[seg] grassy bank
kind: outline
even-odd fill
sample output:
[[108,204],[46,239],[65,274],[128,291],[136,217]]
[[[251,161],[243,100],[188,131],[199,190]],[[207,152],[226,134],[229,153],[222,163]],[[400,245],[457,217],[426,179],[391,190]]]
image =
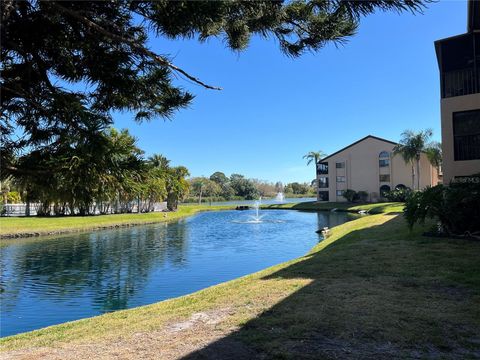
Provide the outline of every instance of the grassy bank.
[[177,212],[158,212],[135,214],[115,214],[109,215],[87,216],[43,217],[4,217],[0,218],[0,239],[12,237],[21,237],[56,234],[108,228],[146,224],[169,221],[192,215],[200,211],[221,210],[233,208],[230,206],[182,205]]
[[311,201],[313,202],[290,203],[266,205],[263,205],[262,208],[267,209],[289,209],[309,211],[324,211],[336,209],[338,211],[342,211],[357,212],[361,210],[368,211],[369,214],[390,213],[402,213],[404,205],[403,203],[390,202],[380,203],[366,203],[362,204],[342,202],[319,202]]
[[421,237],[422,228],[409,233],[401,216],[392,214],[380,214],[360,218],[332,229],[332,235],[303,257],[190,295],[150,305],[56,326],[0,340],[4,358],[19,356],[25,359],[56,357],[60,359],[97,358],[178,358],[183,356],[187,359],[214,358],[252,359],[257,358],[429,358],[472,358],[480,355],[480,252],[480,242]]

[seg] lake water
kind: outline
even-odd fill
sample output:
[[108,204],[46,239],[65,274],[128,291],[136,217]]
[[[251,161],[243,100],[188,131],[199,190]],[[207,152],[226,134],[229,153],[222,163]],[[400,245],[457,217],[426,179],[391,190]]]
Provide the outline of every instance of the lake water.
[[243,223],[254,211],[236,211],[204,212],[177,222],[59,236],[52,238],[35,238],[2,241],[0,264],[1,273],[0,286],[1,315],[0,334],[6,336],[121,309],[131,308],[190,293],[206,287],[230,280],[303,255],[322,239],[315,231],[320,227],[337,225],[355,217],[346,213],[321,212],[317,213],[279,210],[262,210],[266,223],[253,224]]

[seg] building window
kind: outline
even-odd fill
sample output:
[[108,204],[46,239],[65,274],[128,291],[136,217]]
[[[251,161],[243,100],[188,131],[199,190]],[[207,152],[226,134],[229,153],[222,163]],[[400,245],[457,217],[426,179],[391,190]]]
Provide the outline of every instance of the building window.
[[389,165],[390,160],[388,159],[379,159],[379,167],[388,167]]
[[390,162],[390,156],[389,152],[385,151],[381,151],[379,155],[379,167],[388,167]]
[[329,201],[329,192],[327,191],[319,191],[318,196],[318,200],[321,201]]
[[458,112],[453,113],[453,124],[454,146],[454,160],[456,161],[480,159],[480,109],[477,110]]
[[380,182],[390,182],[390,175],[388,174],[380,174],[379,177]]
[[336,193],[337,196],[343,196],[344,190],[337,190]]
[[403,184],[398,184],[397,186],[396,184],[395,190],[404,190],[408,188]]
[[317,164],[317,174],[320,175],[324,175],[328,174],[328,163],[326,162],[321,162]]
[[322,177],[318,179],[318,188],[328,188],[329,186],[329,184],[328,177]]
[[338,162],[336,163],[336,167],[337,169],[344,168],[345,168],[345,162]]
[[383,197],[385,196],[385,193],[390,191],[390,186],[386,185],[382,185],[380,188],[380,196]]
[[336,178],[336,182],[344,182],[346,181],[346,177],[344,176],[337,176]]

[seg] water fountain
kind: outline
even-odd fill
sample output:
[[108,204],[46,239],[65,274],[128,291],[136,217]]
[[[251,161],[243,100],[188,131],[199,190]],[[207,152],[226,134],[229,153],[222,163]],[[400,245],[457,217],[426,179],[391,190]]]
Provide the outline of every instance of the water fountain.
[[278,192],[276,196],[276,201],[279,202],[283,203],[285,198],[285,197],[283,193],[284,192]]
[[261,201],[261,197],[252,204],[251,208],[255,211],[255,215],[249,215],[247,220],[236,220],[232,221],[233,223],[242,224],[261,224],[268,223],[273,224],[278,223],[282,223],[286,222],[284,220],[276,219],[270,219],[263,220],[263,219],[265,215],[261,215],[260,212]]
[[250,216],[250,218],[253,219],[249,222],[255,223],[259,223],[263,222],[261,220],[263,217],[263,215],[259,215],[259,211],[261,203],[261,198],[260,196],[259,200],[255,201],[253,205],[253,207],[255,211],[255,215]]

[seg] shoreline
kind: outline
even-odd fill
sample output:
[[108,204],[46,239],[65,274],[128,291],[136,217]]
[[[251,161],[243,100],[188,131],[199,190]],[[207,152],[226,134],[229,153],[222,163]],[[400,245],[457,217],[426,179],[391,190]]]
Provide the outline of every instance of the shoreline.
[[[32,230],[28,229],[17,231],[12,231],[0,232],[0,240],[6,240],[59,235],[130,227],[168,222],[191,216],[199,212],[206,211],[235,210],[235,205],[189,205],[180,205],[179,209],[175,212],[161,212],[121,214],[115,214],[78,217],[74,216],[52,217],[6,217],[0,218],[0,230],[7,222],[35,222],[40,224],[32,226]],[[324,203],[312,201],[314,202],[289,203],[264,205],[260,206],[262,210],[294,210],[315,212],[322,211],[331,211],[357,213],[364,211],[368,214],[377,214],[385,212],[387,208],[392,213],[401,213],[403,208],[403,203],[377,203],[361,204],[339,203]],[[59,226],[54,225],[53,229],[43,229],[41,222],[45,223],[66,222],[71,220],[75,224],[71,225]]]
[[[27,221],[31,220],[41,222],[55,222],[55,220],[68,221],[66,220],[78,221],[77,225],[61,227],[48,230],[41,230],[38,225],[31,230],[25,230],[0,233],[0,240],[6,240],[26,238],[50,236],[85,232],[106,230],[110,229],[134,227],[137,226],[171,222],[191,216],[201,212],[208,211],[234,210],[234,207],[229,205],[221,206],[212,206],[184,205],[174,212],[160,212],[125,214],[116,214],[76,217],[77,216],[49,217],[15,217],[17,218],[9,217],[0,218],[0,228],[11,219],[19,221]],[[81,225],[80,221],[92,220],[90,225]],[[103,223],[98,221],[99,219],[104,220],[115,220],[112,222]],[[122,218],[118,221],[114,217],[118,216]],[[142,221],[141,217],[148,218]],[[138,217],[141,219],[128,219]]]

